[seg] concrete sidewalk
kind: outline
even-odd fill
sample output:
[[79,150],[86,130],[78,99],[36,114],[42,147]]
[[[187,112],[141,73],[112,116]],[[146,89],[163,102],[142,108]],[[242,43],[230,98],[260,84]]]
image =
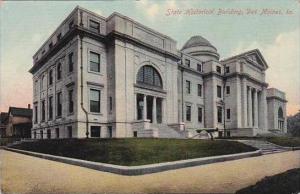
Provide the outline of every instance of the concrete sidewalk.
[[102,172],[80,167],[24,155],[3,150],[0,150],[1,167],[1,186],[4,192],[11,193],[97,193],[112,192],[116,193],[149,192],[199,192],[206,193],[227,192],[232,193],[239,189],[255,183],[264,177],[280,173],[289,169],[300,167],[300,151],[293,151],[267,155],[262,156],[200,166],[168,171],[159,173],[131,177]]

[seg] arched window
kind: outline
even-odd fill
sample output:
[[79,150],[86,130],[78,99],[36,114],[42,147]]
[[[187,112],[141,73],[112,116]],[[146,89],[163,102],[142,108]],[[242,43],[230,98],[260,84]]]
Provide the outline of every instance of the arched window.
[[148,85],[157,87],[162,88],[162,80],[159,73],[158,72],[155,68],[149,65],[144,65],[146,66],[141,67],[138,72],[137,77],[137,83],[145,84]]
[[283,111],[281,107],[279,107],[278,112],[278,118],[284,118],[283,115]]

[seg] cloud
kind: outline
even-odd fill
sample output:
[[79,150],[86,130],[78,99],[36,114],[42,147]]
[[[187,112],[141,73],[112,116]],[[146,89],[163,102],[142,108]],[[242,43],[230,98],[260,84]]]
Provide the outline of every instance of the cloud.
[[261,51],[269,66],[269,68],[266,73],[266,80],[269,84],[269,87],[275,87],[286,92],[288,102],[287,106],[288,110],[287,109],[288,114],[293,114],[297,112],[300,108],[300,58],[299,41],[300,27],[292,31],[279,34],[274,40],[272,44],[262,44],[256,41],[249,44],[244,43],[240,43],[238,47],[234,49],[231,54],[233,55],[257,48]]

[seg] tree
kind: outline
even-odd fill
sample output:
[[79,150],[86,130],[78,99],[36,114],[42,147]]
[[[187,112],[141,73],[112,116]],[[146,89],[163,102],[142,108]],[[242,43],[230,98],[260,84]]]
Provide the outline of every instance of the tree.
[[292,136],[296,136],[300,137],[300,109],[299,112],[292,116],[289,116],[287,119],[287,125],[288,133],[292,135]]

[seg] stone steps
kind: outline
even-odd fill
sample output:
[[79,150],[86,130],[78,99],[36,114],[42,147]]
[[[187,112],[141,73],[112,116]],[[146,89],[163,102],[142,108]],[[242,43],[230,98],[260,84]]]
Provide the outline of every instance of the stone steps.
[[167,125],[159,124],[161,125],[156,125],[155,128],[156,126],[158,130],[158,134],[159,138],[175,138],[179,139],[181,138],[185,138],[181,133],[172,128]]
[[278,153],[286,151],[285,149],[277,145],[270,143],[266,141],[260,140],[237,140],[240,142],[245,144],[256,148],[261,150],[262,152],[262,154],[267,154]]

